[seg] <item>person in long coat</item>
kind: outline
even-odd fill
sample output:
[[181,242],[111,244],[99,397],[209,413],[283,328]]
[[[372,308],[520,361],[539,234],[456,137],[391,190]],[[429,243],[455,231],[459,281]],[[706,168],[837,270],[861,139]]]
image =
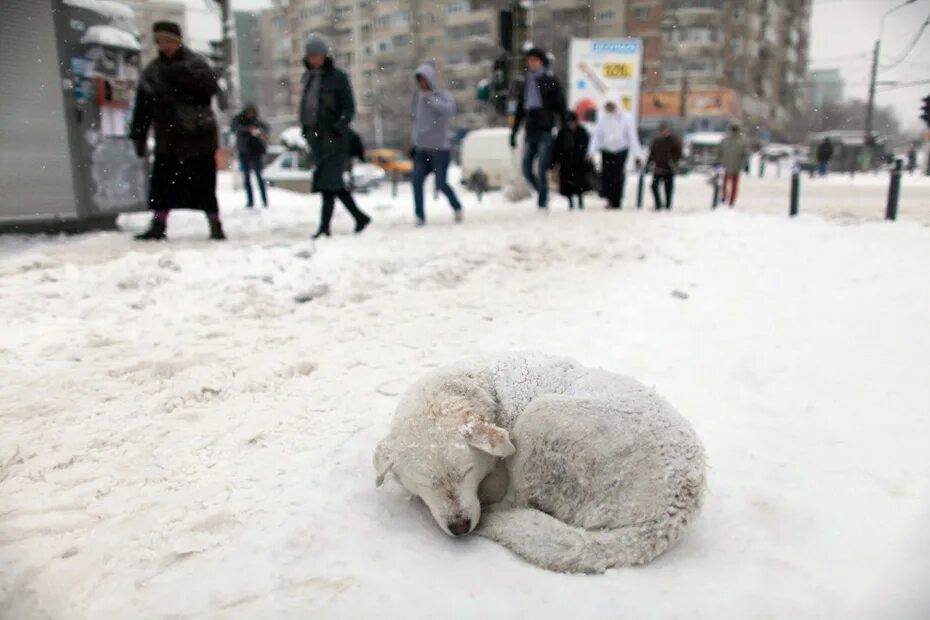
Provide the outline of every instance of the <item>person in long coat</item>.
[[184,47],[180,25],[162,20],[153,25],[154,39],[159,50],[158,56],[144,68],[137,93],[130,133],[138,155],[145,158],[149,128],[155,128],[155,156],[151,176],[148,203],[154,214],[149,229],[135,238],[141,240],[164,240],[169,211],[184,208],[204,211],[209,221],[211,239],[225,240],[216,195],[216,172],[215,153],[218,147],[217,122],[210,102],[218,89],[215,75],[207,60]]
[[588,154],[590,136],[586,129],[578,122],[578,115],[574,112],[569,112],[567,116],[567,124],[558,132],[552,152],[552,167],[558,166],[559,182],[559,190],[562,195],[567,197],[569,202],[569,209],[574,209],[574,198],[577,197],[579,209],[584,209],[583,194],[591,189],[588,182],[588,175],[593,173]]
[[[651,169],[653,176],[651,187],[654,200],[655,210],[671,210],[674,191],[674,178],[677,173],[683,150],[681,141],[672,132],[667,122],[660,122],[658,129],[658,134],[652,142],[646,165],[647,169]],[[665,195],[664,204],[661,197],[660,187],[664,187]]]
[[344,181],[344,174],[350,154],[350,124],[355,112],[353,95],[347,74],[334,66],[331,47],[328,38],[318,33],[311,33],[306,40],[304,62],[306,69],[301,79],[301,99],[298,113],[304,136],[307,141],[314,164],[312,191],[323,195],[319,227],[313,238],[330,236],[330,224],[334,211],[336,197],[343,203],[355,220],[355,232],[360,233],[372,220],[358,208]]

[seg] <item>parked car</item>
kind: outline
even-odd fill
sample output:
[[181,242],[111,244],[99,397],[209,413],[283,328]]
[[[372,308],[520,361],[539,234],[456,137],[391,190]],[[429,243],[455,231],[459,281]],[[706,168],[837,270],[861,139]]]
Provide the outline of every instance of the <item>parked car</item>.
[[403,155],[400,151],[393,149],[369,149],[364,153],[368,162],[382,169],[389,176],[397,175],[402,178],[409,178],[412,173],[413,164],[411,160]]
[[[509,142],[510,138],[510,128],[487,128],[474,130],[465,135],[462,141],[460,158],[461,166],[461,177],[465,183],[473,177],[474,173],[480,169],[487,178],[487,189],[501,189],[508,181],[518,174],[516,158],[522,149],[511,149]],[[520,137],[522,142],[522,131]]]
[[[268,186],[280,188],[302,193],[310,193],[313,167],[312,162],[308,155],[301,151],[284,151],[272,160],[263,170],[263,175]],[[384,170],[371,164],[363,163],[354,163],[351,174],[346,173],[346,182],[352,191],[367,192],[377,187],[387,176]]]

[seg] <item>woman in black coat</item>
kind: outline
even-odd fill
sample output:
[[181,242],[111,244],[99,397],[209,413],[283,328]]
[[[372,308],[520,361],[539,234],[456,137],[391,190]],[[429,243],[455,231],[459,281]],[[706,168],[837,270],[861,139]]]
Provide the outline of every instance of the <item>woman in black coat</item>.
[[570,112],[567,117],[567,124],[558,133],[553,149],[552,158],[552,167],[559,166],[559,185],[560,193],[568,198],[570,210],[574,208],[574,197],[577,196],[579,209],[584,209],[583,194],[591,189],[588,182],[590,164],[587,158],[587,152],[590,140],[590,136],[586,130],[578,121],[577,113]]
[[304,62],[306,70],[301,80],[301,99],[298,114],[314,163],[312,190],[322,194],[322,207],[319,227],[313,238],[330,235],[330,223],[333,215],[336,197],[344,204],[355,220],[355,232],[359,233],[371,222],[370,218],[358,208],[345,184],[343,175],[350,155],[350,141],[349,126],[355,112],[354,101],[348,75],[334,66],[328,39],[317,33],[311,33],[306,41]]
[[183,47],[180,26],[171,22],[156,22],[153,27],[155,41],[159,50],[158,57],[146,66],[141,77],[136,99],[130,134],[139,157],[145,157],[148,131],[153,126],[155,137],[155,158],[150,181],[149,206],[155,213],[149,229],[135,238],[142,240],[164,239],[168,214],[173,209],[184,208],[204,211],[209,221],[211,239],[225,240],[216,197],[216,173],[215,152],[218,148],[217,123],[211,105],[211,99],[217,92],[217,80],[207,60]]

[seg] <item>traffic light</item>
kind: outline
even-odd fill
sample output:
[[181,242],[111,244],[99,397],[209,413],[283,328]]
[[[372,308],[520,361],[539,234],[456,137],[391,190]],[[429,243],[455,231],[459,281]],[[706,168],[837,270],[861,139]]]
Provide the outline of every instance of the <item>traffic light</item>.
[[922,113],[920,117],[930,128],[930,95],[923,98]]

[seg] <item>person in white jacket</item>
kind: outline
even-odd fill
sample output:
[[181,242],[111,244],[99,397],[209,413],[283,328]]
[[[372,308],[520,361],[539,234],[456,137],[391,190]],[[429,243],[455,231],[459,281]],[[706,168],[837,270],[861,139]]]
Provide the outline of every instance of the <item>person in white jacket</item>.
[[608,200],[608,208],[615,209],[621,208],[625,183],[625,169],[627,160],[631,153],[639,166],[641,149],[635,122],[632,115],[618,108],[617,104],[612,100],[607,102],[604,111],[600,114],[594,129],[589,148],[589,158],[599,151],[602,155],[601,173],[602,177],[602,195]]

